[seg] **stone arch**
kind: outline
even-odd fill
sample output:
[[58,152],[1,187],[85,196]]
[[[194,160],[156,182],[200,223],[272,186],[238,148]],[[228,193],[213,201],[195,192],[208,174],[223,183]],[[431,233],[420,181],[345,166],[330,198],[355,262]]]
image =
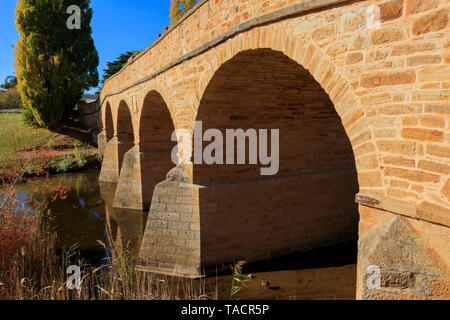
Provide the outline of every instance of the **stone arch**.
[[119,175],[120,175],[122,167],[124,156],[134,145],[135,138],[134,135],[134,128],[132,114],[130,109],[127,103],[123,100],[121,100],[118,107],[116,115],[116,126],[115,135],[117,138],[118,157],[118,161]]
[[118,107],[116,115],[116,126],[115,135],[119,138],[119,142],[125,143],[129,143],[134,142],[135,138],[134,137],[134,130],[132,114],[130,109],[127,103],[123,100],[121,100]]
[[157,90],[151,89],[145,95],[137,122],[135,133],[136,135],[135,139],[136,146],[127,151],[124,158],[113,205],[116,208],[140,210],[144,211],[150,208],[154,189],[156,184],[164,180],[167,173],[174,165],[171,159],[172,149],[176,146],[176,142],[171,141],[172,134],[175,130],[172,116],[168,107],[162,95]]
[[[331,98],[339,103],[343,91],[347,91],[345,81],[337,76],[330,75],[331,80],[337,83],[333,86],[324,85],[328,92],[313,78],[309,71],[282,51],[255,45],[243,39],[243,43],[251,44],[247,50],[238,50],[227,59],[222,58],[225,52],[232,52],[233,45],[224,49],[218,49],[217,58],[211,61],[220,61],[201,97],[196,119],[203,121],[203,130],[217,128],[223,133],[228,129],[280,129],[280,171],[271,177],[261,177],[260,166],[193,165],[193,184],[203,186],[199,191],[201,265],[206,267],[218,263],[228,263],[235,259],[255,261],[357,238],[358,222],[358,212],[355,196],[358,191],[357,171],[352,146],[339,114]],[[247,160],[249,148],[247,144],[246,154]],[[313,59],[316,53],[309,53]],[[246,233],[246,228],[252,232]]]
[[143,101],[139,119],[139,129],[137,132],[138,136],[136,140],[139,141],[140,150],[145,152],[150,150],[161,149],[157,146],[162,143],[166,142],[166,138],[170,140],[172,132],[176,129],[175,121],[172,110],[168,106],[162,94],[157,90],[149,90],[146,94]]
[[[177,122],[176,111],[173,105],[172,96],[169,92],[169,89],[164,85],[165,81],[165,74],[159,75],[157,79],[153,79],[141,89],[143,99],[140,101],[141,105],[140,106],[138,118],[138,124],[142,115],[141,115],[144,109],[145,99],[150,92],[156,92],[161,98],[164,103],[171,118],[173,123],[174,127],[177,128]],[[137,140],[138,138],[140,128],[137,126],[136,135]]]
[[103,130],[105,131],[106,137],[106,143],[110,141],[114,136],[114,123],[112,110],[111,106],[109,102],[107,102],[104,108],[102,120]]
[[[277,31],[275,26],[256,28],[248,32],[240,34],[207,53],[211,55],[206,61],[205,70],[201,76],[197,88],[196,97],[197,113],[200,101],[208,85],[216,72],[225,62],[230,60],[241,52],[253,49],[270,49],[281,52],[307,70],[329,96],[342,122],[347,135],[353,147],[358,176],[365,183],[360,183],[360,188],[378,189],[382,187],[379,159],[375,151],[375,146],[366,144],[373,136],[370,126],[366,118],[365,112],[353,92],[351,86],[346,78],[340,74],[339,67],[334,64],[311,39],[300,38],[285,31]],[[358,161],[360,152],[356,151],[359,147],[370,150],[372,153],[363,152],[365,158],[370,158],[370,161]],[[375,178],[366,179],[366,175],[374,174]],[[193,119],[198,118],[195,114]]]

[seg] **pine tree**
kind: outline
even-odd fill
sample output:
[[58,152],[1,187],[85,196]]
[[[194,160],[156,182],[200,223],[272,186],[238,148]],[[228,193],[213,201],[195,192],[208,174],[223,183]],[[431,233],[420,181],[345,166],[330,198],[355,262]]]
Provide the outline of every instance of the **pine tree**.
[[[61,121],[71,113],[85,90],[98,85],[98,74],[97,69],[99,58],[91,35],[92,31],[90,25],[93,12],[90,6],[90,0],[19,0],[16,9],[16,24],[20,37],[15,50],[16,62],[15,66],[18,83],[18,87],[24,106],[31,111],[38,126],[50,128],[57,126]],[[67,12],[68,6],[77,5],[81,10],[81,29],[69,29],[66,24],[70,16]]]

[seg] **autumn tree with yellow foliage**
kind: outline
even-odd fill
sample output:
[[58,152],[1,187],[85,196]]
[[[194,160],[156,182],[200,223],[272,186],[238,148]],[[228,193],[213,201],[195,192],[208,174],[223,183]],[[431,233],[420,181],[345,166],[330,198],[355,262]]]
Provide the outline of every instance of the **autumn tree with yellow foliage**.
[[[32,115],[36,124],[42,127],[51,128],[58,126],[62,120],[72,113],[75,106],[79,101],[84,91],[97,86],[99,77],[97,69],[99,58],[91,35],[92,31],[90,24],[93,12],[90,6],[90,0],[19,0],[16,9],[16,26],[20,36],[15,52],[16,61],[15,65],[18,87],[24,106]],[[79,6],[81,15],[80,28],[69,28],[67,23],[71,15],[67,13],[68,8],[73,5]]]
[[197,3],[197,0],[171,0],[170,14],[171,24],[172,25],[174,24],[188,11]]

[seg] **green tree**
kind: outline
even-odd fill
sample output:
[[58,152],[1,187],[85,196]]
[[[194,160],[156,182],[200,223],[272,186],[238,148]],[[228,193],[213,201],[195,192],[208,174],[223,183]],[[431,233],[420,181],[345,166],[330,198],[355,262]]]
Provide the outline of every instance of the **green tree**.
[[170,13],[171,25],[175,24],[183,15],[185,13],[191,9],[197,2],[197,0],[171,0]]
[[122,54],[117,58],[113,61],[107,63],[107,68],[103,70],[103,76],[101,82],[102,84],[111,77],[122,69],[127,63],[130,58],[133,57],[137,56],[142,51],[129,51],[127,52]]
[[[16,62],[15,66],[18,83],[18,87],[24,106],[31,111],[38,126],[50,128],[57,126],[68,115],[72,113],[75,106],[82,96],[83,92],[98,85],[98,74],[97,69],[99,58],[91,35],[92,31],[90,24],[93,12],[90,6],[90,0],[19,0],[16,9],[16,24],[20,37],[15,50]],[[72,14],[66,12],[71,5],[77,5],[81,10],[80,29],[69,28],[67,23]]]
[[16,87],[17,85],[17,78],[13,75],[11,75],[6,77],[4,84],[0,85],[0,88],[6,90],[8,90]]

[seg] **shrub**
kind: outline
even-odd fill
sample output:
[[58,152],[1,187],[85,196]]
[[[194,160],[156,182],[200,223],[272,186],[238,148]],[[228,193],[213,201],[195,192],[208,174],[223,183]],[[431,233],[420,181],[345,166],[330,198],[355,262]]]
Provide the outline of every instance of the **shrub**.
[[77,168],[77,163],[74,157],[70,155],[63,157],[61,161],[59,163],[57,170],[59,172],[67,172],[76,168]]
[[82,149],[80,152],[79,156],[80,158],[80,163],[82,167],[83,167],[91,162],[92,159],[89,151],[85,149]]
[[6,107],[5,97],[6,97],[7,92],[3,91],[0,90],[0,108],[2,108]]
[[102,155],[99,151],[95,156],[95,157],[97,161],[97,162],[101,164],[103,161],[103,153]]
[[17,109],[22,107],[22,101],[19,93],[17,89],[15,88],[11,88],[13,89],[9,89],[5,97],[5,104],[7,108],[12,109]]

